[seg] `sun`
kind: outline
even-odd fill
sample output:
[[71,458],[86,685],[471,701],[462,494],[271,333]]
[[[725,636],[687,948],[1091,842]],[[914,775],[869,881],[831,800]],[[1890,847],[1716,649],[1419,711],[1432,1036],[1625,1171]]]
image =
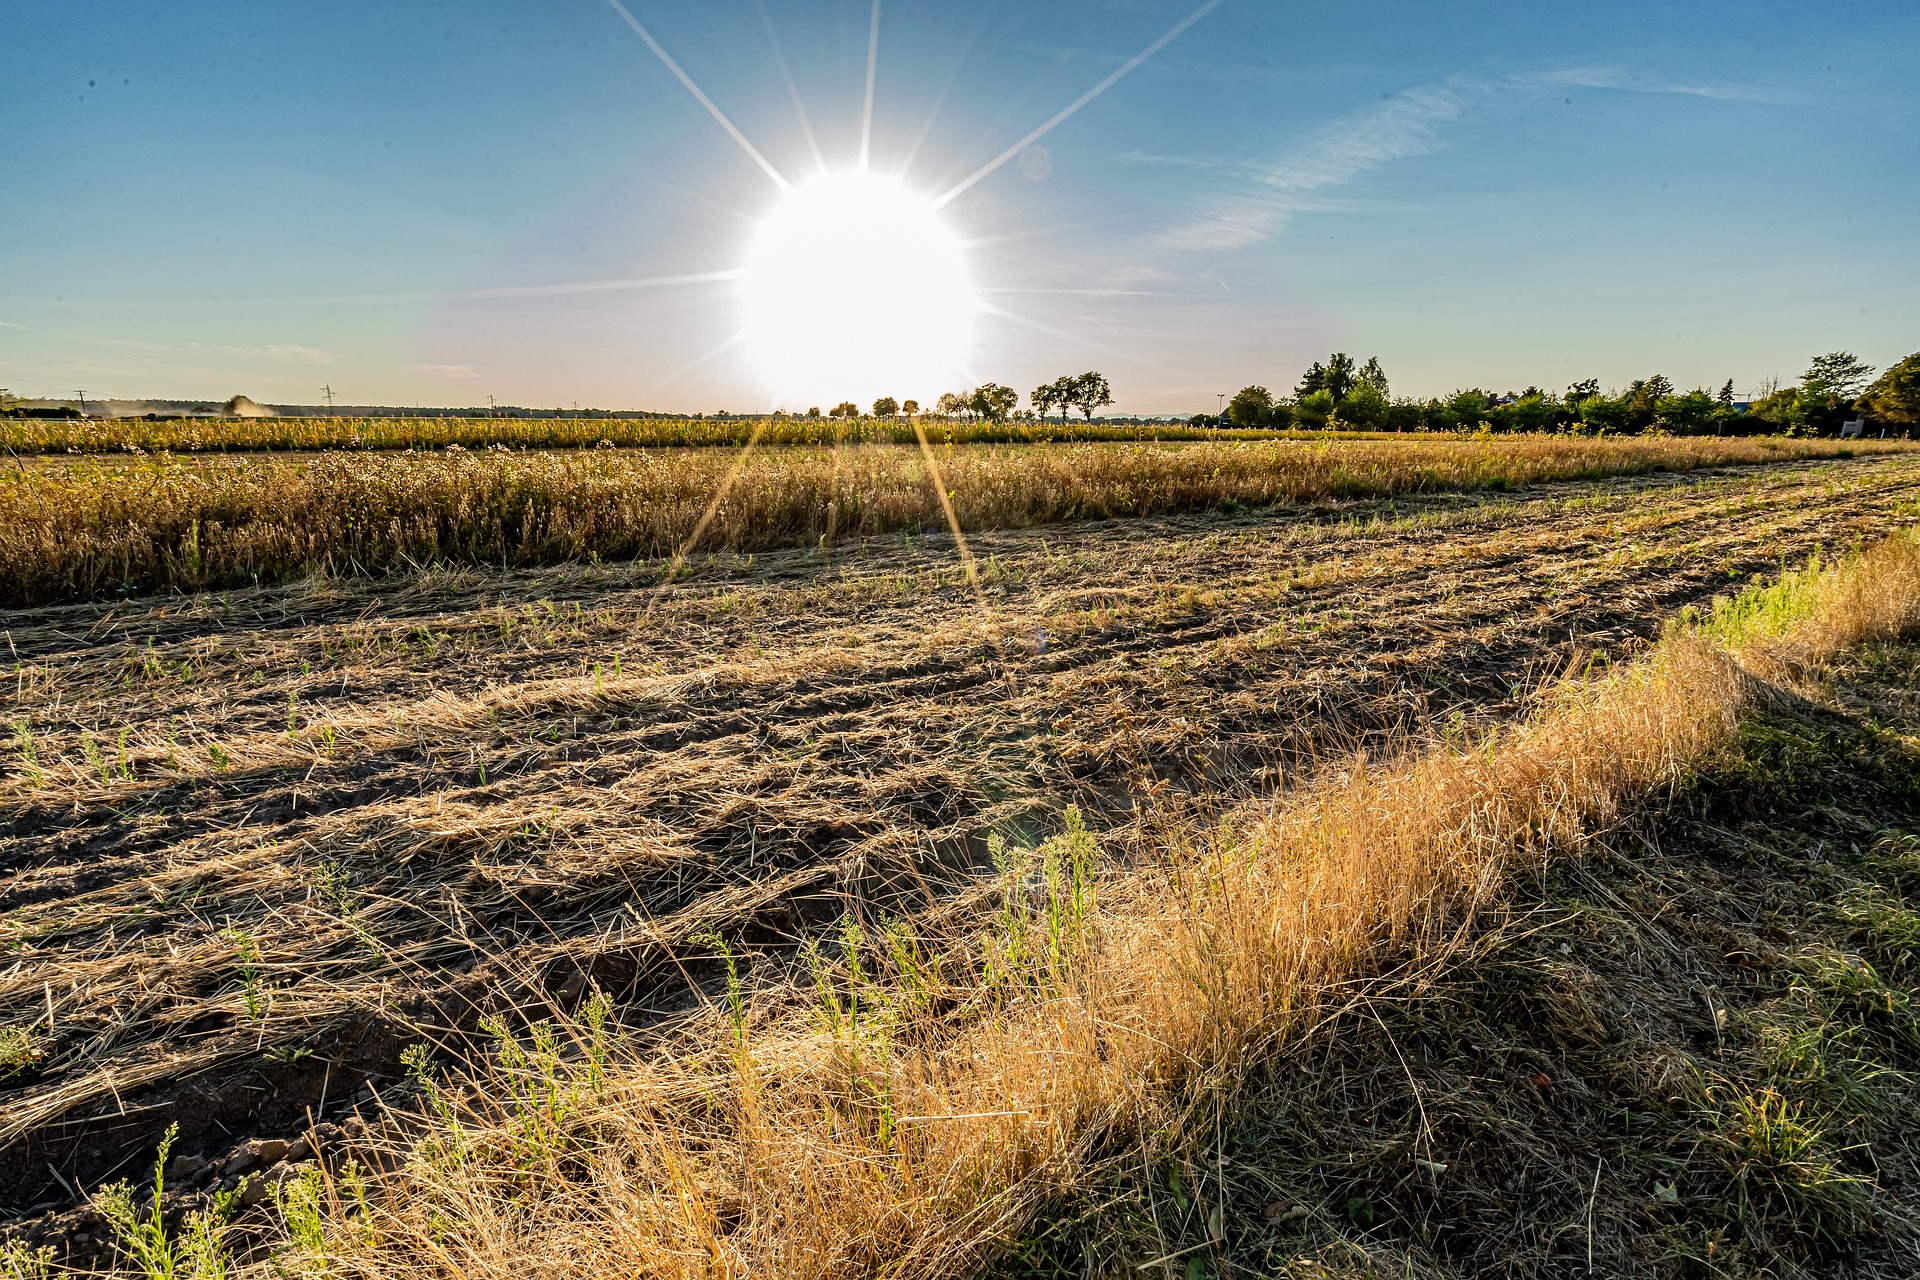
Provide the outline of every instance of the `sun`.
[[852,401],[864,406],[882,395],[928,401],[960,380],[977,304],[966,270],[962,243],[941,218],[934,201],[893,180],[859,170],[819,176],[789,190],[756,230],[740,275],[746,315],[743,336],[752,358],[780,402],[792,408]]

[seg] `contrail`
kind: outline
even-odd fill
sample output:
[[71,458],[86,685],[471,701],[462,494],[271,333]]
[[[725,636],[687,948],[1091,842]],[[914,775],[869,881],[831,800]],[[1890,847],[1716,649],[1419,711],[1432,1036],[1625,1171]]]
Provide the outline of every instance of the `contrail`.
[[486,299],[595,293],[730,281],[739,278],[738,269],[671,276],[621,279],[545,285],[515,286],[445,292],[423,296],[428,297],[462,299]]
[[827,165],[810,121],[764,0],[757,0],[759,11],[777,62],[809,148],[820,172],[826,172]]
[[210,307],[268,307],[400,304],[449,300],[478,300],[587,294],[725,282],[739,279],[740,271],[734,269],[680,275],[476,289],[265,298],[179,298],[119,300],[77,300],[67,305],[147,309]]
[[871,14],[861,136],[858,163],[858,168],[864,173],[869,165],[876,77],[878,44],[881,15],[881,0],[873,0]]
[[1062,110],[936,200],[933,206],[942,207],[1002,166],[1146,61],[1220,4],[1222,0],[1207,1],[1140,53],[1125,63]]
[[783,191],[792,190],[791,185],[702,90],[619,0],[608,0],[611,6],[641,38],[660,60],[723,128]]

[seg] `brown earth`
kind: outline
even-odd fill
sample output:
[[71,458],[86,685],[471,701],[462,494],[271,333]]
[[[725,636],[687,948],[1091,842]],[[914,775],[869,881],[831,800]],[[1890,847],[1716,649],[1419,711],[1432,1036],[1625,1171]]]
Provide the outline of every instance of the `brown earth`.
[[1448,722],[1513,716],[1555,672],[1633,649],[1679,610],[1816,551],[1837,550],[1920,513],[1920,458],[1890,457],[1458,495],[1054,527],[974,538],[977,594],[946,537],[875,540],[827,562],[818,551],[714,559],[661,595],[651,566],[313,581],[222,596],[12,612],[3,619],[17,664],[6,717],[17,726],[0,789],[9,824],[0,844],[0,1024],[30,1036],[32,1060],[0,1084],[0,1212],[52,1213],[104,1180],[143,1175],[161,1129],[180,1124],[179,1153],[220,1156],[249,1138],[295,1139],[313,1121],[339,1121],[395,1089],[405,1044],[463,1053],[485,1012],[573,1004],[595,983],[636,1036],[665,1028],[716,968],[692,935],[714,922],[759,947],[767,974],[784,966],[791,938],[850,909],[909,911],[967,884],[989,829],[1044,831],[1067,802],[1119,827],[1142,807],[1216,812],[1323,760]]

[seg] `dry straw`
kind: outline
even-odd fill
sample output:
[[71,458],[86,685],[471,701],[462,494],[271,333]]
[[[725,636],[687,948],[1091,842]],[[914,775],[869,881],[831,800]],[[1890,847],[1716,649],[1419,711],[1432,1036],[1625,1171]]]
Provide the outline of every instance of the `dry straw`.
[[463,1100],[430,1086],[441,1120],[362,1206],[334,1182],[314,1191],[334,1215],[304,1249],[309,1265],[369,1277],[957,1275],[973,1272],[1093,1156],[1178,1125],[1199,1098],[1229,1096],[1249,1060],[1326,1012],[1343,983],[1399,954],[1443,957],[1512,877],[1579,848],[1628,809],[1685,784],[1731,743],[1740,711],[1769,687],[1759,674],[1805,676],[1845,646],[1906,633],[1920,621],[1920,540],[1905,532],[1836,567],[1816,567],[1675,628],[1641,661],[1564,680],[1524,724],[1472,741],[1452,740],[1380,765],[1361,759],[1266,811],[1093,874],[1093,837],[1075,827],[1028,854],[995,845],[1000,876],[967,930],[932,938],[849,921],[832,947],[805,952],[804,978],[751,1002],[733,978],[672,1052],[619,1060],[583,1022],[570,1026],[581,1055],[568,1067],[556,1056],[536,1090],[511,1032]]

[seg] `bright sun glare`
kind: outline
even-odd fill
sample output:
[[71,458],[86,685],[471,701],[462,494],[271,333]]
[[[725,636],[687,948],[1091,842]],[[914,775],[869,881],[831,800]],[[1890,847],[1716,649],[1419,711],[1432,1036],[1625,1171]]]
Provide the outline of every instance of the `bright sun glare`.
[[939,217],[934,201],[864,170],[819,176],[789,191],[757,229],[741,274],[747,312],[745,339],[757,365],[784,404],[829,406],[847,398],[865,407],[881,395],[928,401],[960,380],[976,304],[966,276],[961,243]]

